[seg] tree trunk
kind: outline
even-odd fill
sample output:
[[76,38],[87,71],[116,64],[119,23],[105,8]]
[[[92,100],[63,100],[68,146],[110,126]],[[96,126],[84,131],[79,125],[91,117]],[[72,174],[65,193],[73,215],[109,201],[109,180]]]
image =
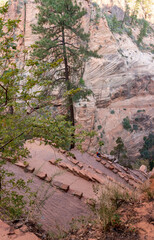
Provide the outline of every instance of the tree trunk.
[[[65,77],[66,81],[67,91],[71,90],[71,84],[69,78],[69,74],[68,63],[66,49],[65,37],[64,26],[62,28],[62,36],[63,52],[64,59],[65,71]],[[71,121],[73,126],[75,126],[75,122],[74,113],[73,101],[72,96],[68,96],[68,103],[69,115],[70,121]],[[72,142],[71,148],[74,148],[75,144],[73,143]],[[73,135],[74,137],[74,134]]]

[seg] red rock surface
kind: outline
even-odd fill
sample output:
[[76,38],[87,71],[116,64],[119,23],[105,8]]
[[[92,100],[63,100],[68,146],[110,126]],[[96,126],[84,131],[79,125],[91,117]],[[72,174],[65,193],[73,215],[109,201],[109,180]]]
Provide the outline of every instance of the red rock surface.
[[20,231],[22,230],[16,229],[12,229],[14,228],[10,229],[12,228],[7,224],[0,220],[0,240],[40,240],[36,235],[30,232]]
[[[31,158],[26,159],[28,166],[23,168],[23,164],[18,165],[13,165],[8,162],[6,166],[9,171],[13,171],[17,178],[22,178],[26,180],[32,178],[33,182],[31,185],[34,191],[38,190],[42,195],[48,189],[49,198],[45,202],[45,204],[38,222],[42,224],[44,229],[49,230],[55,230],[58,222],[62,229],[68,230],[72,218],[91,215],[92,213],[86,204],[86,200],[98,198],[102,188],[109,184],[118,184],[119,187],[126,188],[133,191],[135,187],[139,186],[139,181],[143,182],[147,179],[146,175],[139,171],[134,171],[124,168],[117,163],[113,163],[109,160],[105,159],[102,160],[105,165],[100,162],[98,162],[96,158],[86,153],[83,154],[76,150],[72,151],[76,159],[72,160],[67,153],[59,151],[53,147],[48,145],[40,144],[39,140],[36,140],[32,143],[27,142],[26,146],[30,150]],[[99,186],[98,196],[95,193],[93,187],[95,184]],[[35,168],[35,172],[26,171]],[[61,161],[57,161],[57,159],[61,159]],[[82,164],[82,170],[80,167]]]

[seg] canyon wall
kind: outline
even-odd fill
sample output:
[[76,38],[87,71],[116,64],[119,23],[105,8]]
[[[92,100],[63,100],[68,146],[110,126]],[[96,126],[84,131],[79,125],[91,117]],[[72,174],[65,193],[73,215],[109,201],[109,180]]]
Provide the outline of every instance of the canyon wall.
[[[107,14],[113,16],[115,15],[118,20],[123,20],[125,15],[125,1],[111,0],[79,0],[87,10],[87,14],[83,20],[83,24],[85,31],[90,32],[90,48],[94,50],[99,48],[99,53],[102,57],[98,59],[91,58],[86,64],[83,78],[87,87],[93,91],[94,95],[90,97],[88,102],[80,102],[75,105],[75,114],[77,123],[82,124],[85,129],[89,130],[93,129],[97,131],[98,135],[92,141],[90,148],[91,152],[99,149],[98,142],[103,141],[104,145],[101,150],[108,153],[113,149],[116,139],[120,136],[123,140],[128,150],[128,154],[133,157],[139,156],[139,150],[143,144],[143,137],[148,135],[152,131],[154,102],[153,100],[154,86],[153,82],[154,78],[154,54],[149,50],[140,50],[134,40],[125,33],[121,34],[111,32],[106,19],[104,15]],[[24,36],[24,41],[20,44],[26,47],[35,42],[36,38],[32,34],[30,25],[36,21],[35,17],[37,10],[33,0],[12,0],[10,7],[9,16],[15,18],[21,16],[20,29]],[[153,32],[147,35],[143,40],[147,45],[154,46]],[[127,117],[129,118],[132,131],[128,131],[123,128],[122,121]],[[154,18],[150,11],[147,19],[153,28]],[[132,28],[133,36],[137,37],[139,33],[139,28]],[[88,149],[90,141],[88,139],[84,149]],[[139,17],[143,17],[144,13],[141,8]],[[151,4],[151,12],[153,6]]]

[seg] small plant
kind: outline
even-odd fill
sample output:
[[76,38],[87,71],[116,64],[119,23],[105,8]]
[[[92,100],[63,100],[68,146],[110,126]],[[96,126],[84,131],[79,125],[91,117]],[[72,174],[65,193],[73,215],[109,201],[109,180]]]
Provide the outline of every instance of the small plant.
[[103,126],[99,125],[97,126],[98,130],[102,129],[102,127]]
[[144,108],[143,110],[137,110],[138,113],[143,112],[145,112]]
[[138,125],[134,124],[133,125],[133,130],[137,131],[138,129]]
[[74,153],[70,152],[67,152],[67,156],[69,156],[73,158],[75,158],[75,157]]
[[121,225],[121,221],[120,216],[119,214],[115,214],[113,217],[112,222],[112,226],[115,228],[119,227]]
[[122,34],[123,32],[123,28],[122,21],[118,21],[116,16],[114,15],[115,16],[111,16],[107,14],[105,14],[105,17],[107,21],[109,27],[111,31],[117,33]]
[[101,133],[100,138],[103,138],[103,133]]
[[30,183],[32,183],[32,180],[28,180],[27,182],[22,179],[15,179],[15,174],[7,171],[4,168],[0,167],[0,218],[5,220],[12,221],[30,216],[31,213],[34,206],[36,202],[37,194],[37,192],[32,192],[30,188]]
[[103,141],[99,141],[99,145],[100,147],[104,145],[104,142]]
[[113,110],[111,110],[110,113],[113,114],[116,112]]
[[142,42],[144,37],[147,35],[148,23],[145,19],[143,22],[143,25],[137,38],[137,44],[139,47]]
[[[99,20],[101,16],[101,10],[98,4],[96,3],[92,3],[93,7],[94,7],[96,12],[95,13],[95,18],[93,19],[95,24],[98,24],[99,22]],[[91,20],[92,20],[92,19],[91,18]]]
[[132,128],[130,124],[130,119],[129,121],[128,115],[125,119],[124,117],[122,124],[124,129],[128,131],[132,131]]
[[57,164],[63,160],[61,158],[57,158],[59,159],[56,159],[55,164]]
[[[103,187],[101,195],[98,198],[98,204],[96,204],[94,210],[98,217],[101,223],[104,230],[108,230],[108,229],[111,225],[115,227],[120,225],[121,223],[120,217],[117,213],[117,209],[120,207],[123,202],[127,202],[132,201],[130,196],[127,191],[121,189],[119,186],[115,185],[105,185],[107,186]],[[96,194],[97,195],[99,191],[97,191]]]

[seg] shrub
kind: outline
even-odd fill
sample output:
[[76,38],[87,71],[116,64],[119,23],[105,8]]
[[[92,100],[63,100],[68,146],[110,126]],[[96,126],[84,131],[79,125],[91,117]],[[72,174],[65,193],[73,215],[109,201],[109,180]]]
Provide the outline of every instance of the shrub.
[[124,117],[122,124],[124,129],[128,131],[132,131],[132,128],[130,124],[130,119],[129,121],[128,115],[125,119]]
[[138,113],[143,112],[145,112],[144,108],[143,110],[137,110]]
[[141,187],[141,191],[146,194],[147,197],[149,201],[153,201],[154,199],[154,192],[150,187],[150,182],[148,181],[144,183]]
[[98,130],[99,130],[103,127],[100,125],[97,126]]
[[[131,200],[132,202],[132,198],[126,190],[123,190],[120,188],[121,187],[114,184],[103,187],[100,197],[98,199],[98,204],[95,204],[94,209],[101,223],[104,230],[107,230],[111,225],[114,226],[118,224],[119,226],[121,223],[120,217],[117,213],[117,210],[121,205],[124,202],[128,202]],[[97,194],[100,191],[94,192]]]
[[1,185],[0,192],[0,218],[10,221],[14,220],[18,220],[22,217],[23,218],[28,215],[28,211],[30,213],[32,208],[35,203],[36,197],[37,197],[37,193],[35,192],[31,192],[31,190],[29,186],[32,181],[30,180],[29,179],[26,183],[23,179],[15,179],[15,174],[7,171],[3,168],[1,166],[0,170],[1,174],[0,179],[0,187]]
[[126,167],[132,168],[132,167],[130,163],[129,159],[127,155],[127,150],[124,144],[122,139],[120,138],[122,137],[118,137],[116,141],[116,145],[112,151],[111,150],[110,154],[116,156],[120,164]]
[[148,27],[149,26],[147,21],[145,19],[143,22],[143,25],[137,38],[137,45],[140,46],[141,42],[142,44],[143,38],[147,35],[147,31]]
[[151,171],[152,170],[154,166],[154,148],[153,150],[154,144],[154,134],[150,133],[148,137],[145,137],[143,138],[144,142],[143,147],[139,150],[140,154],[140,157],[143,159],[147,159],[149,162],[149,166]]
[[110,113],[113,114],[116,112],[113,110],[111,110]]
[[100,147],[104,145],[104,142],[103,141],[99,141],[99,145]]
[[122,34],[123,32],[122,21],[118,21],[115,15],[113,16],[112,16],[105,14],[105,17],[107,21],[109,27],[111,31],[117,33]]
[[137,131],[138,129],[138,125],[134,124],[133,125],[133,130]]

